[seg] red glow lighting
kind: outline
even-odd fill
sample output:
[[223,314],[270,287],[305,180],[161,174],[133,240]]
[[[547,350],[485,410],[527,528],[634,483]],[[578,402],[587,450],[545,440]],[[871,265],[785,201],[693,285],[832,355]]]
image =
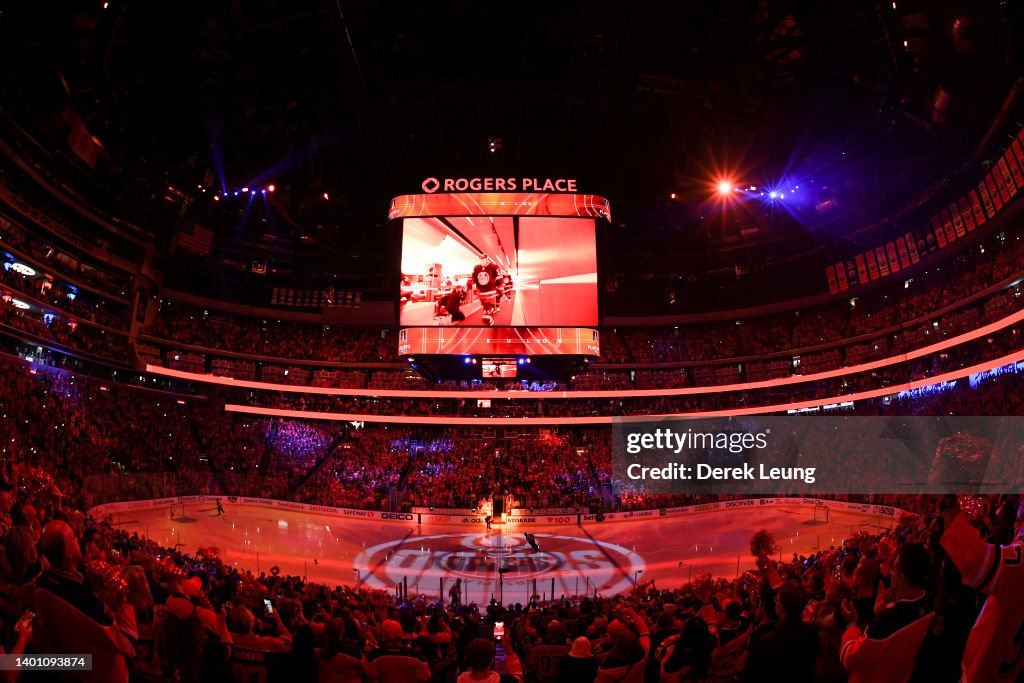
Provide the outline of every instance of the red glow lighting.
[[[728,385],[701,386],[666,389],[637,389],[624,392],[617,390],[588,390],[571,392],[573,398],[653,397],[693,395],[772,388],[783,385],[805,383],[868,372],[929,355],[972,341],[981,339],[997,331],[1024,322],[1024,309],[1002,319],[973,330],[909,352],[856,365],[804,375],[794,375],[780,379],[745,382]],[[385,398],[488,398],[522,400],[526,398],[521,391],[435,390],[390,390],[311,387],[258,382],[183,371],[147,363],[145,371],[151,374],[219,385],[307,394],[358,396]],[[843,400],[859,400],[898,393],[903,390],[949,381],[1013,363],[1024,362],[1024,351],[1018,351],[1010,355],[940,376],[935,376],[900,387],[889,386],[868,395],[864,394],[813,400],[801,405],[822,405]],[[594,418],[565,418],[571,421],[592,423],[611,422],[611,417]],[[771,408],[745,409],[749,414],[773,412]],[[522,421],[522,417],[510,418],[509,424],[516,420]],[[393,418],[377,421],[398,421]]]
[[730,195],[734,190],[734,186],[732,182],[727,180],[722,180],[717,183],[717,191],[719,195],[724,196]]
[[271,193],[275,192],[276,188],[275,184],[271,184],[266,187],[267,191]]

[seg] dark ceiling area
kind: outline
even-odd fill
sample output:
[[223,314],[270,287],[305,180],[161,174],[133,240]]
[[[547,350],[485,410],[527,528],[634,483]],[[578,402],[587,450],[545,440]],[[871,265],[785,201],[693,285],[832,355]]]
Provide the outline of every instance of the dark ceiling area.
[[[613,206],[612,246],[627,257],[611,264],[619,284],[655,282],[653,289],[718,268],[735,274],[756,272],[764,259],[840,249],[847,236],[883,218],[979,155],[1017,74],[1014,9],[1003,2],[728,0],[721,2],[425,2],[318,0],[207,2],[164,0],[91,2],[17,3],[0,14],[4,82],[0,102],[8,116],[50,150],[67,152],[68,116],[79,117],[96,146],[95,164],[85,165],[66,152],[70,175],[114,210],[144,217],[162,245],[183,219],[215,229],[214,257],[235,265],[265,258],[271,274],[310,279],[337,275],[368,289],[382,270],[381,237],[389,198],[416,191],[427,176],[578,177],[581,190],[607,196]],[[752,185],[804,182],[815,194],[804,211],[781,212],[755,207],[727,212],[709,200],[719,176]],[[234,190],[272,185],[276,189],[253,207],[234,198]],[[827,199],[838,211],[812,210]]]

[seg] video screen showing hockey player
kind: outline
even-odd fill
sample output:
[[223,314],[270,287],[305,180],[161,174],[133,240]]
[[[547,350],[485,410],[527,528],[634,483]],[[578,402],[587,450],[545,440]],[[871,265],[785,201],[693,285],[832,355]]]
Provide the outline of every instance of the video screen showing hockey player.
[[503,379],[516,378],[518,369],[516,359],[514,358],[484,358],[482,361],[481,375],[483,379]]
[[453,217],[407,218],[403,221],[401,309],[400,326],[480,326],[515,327],[538,326],[593,326],[598,323],[595,225],[591,218],[459,216]]

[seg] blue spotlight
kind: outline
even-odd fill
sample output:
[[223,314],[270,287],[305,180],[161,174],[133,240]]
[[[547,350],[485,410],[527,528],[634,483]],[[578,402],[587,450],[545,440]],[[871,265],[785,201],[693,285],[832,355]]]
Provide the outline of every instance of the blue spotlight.
[[779,195],[776,191],[770,191],[769,194],[769,198],[772,199],[776,199],[780,196]]
[[464,364],[470,364],[471,362],[471,360],[469,356],[466,356],[464,359]]

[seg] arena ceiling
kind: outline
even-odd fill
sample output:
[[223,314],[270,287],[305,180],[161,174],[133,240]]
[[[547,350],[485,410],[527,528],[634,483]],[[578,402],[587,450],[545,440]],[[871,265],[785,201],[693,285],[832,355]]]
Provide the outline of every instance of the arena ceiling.
[[[58,150],[67,144],[69,112],[80,118],[98,148],[94,170],[75,162],[84,177],[118,206],[157,210],[175,219],[183,213],[218,230],[217,253],[241,260],[263,252],[284,271],[325,255],[341,268],[380,272],[373,245],[391,196],[415,190],[427,175],[579,177],[582,189],[611,198],[617,225],[679,257],[679,263],[661,263],[655,278],[684,270],[687,252],[736,251],[735,241],[701,225],[710,180],[724,172],[744,183],[817,176],[845,206],[838,214],[779,226],[777,238],[800,250],[810,241],[837,238],[903,203],[969,156],[986,134],[1012,84],[1016,63],[1012,9],[997,1],[727,0],[720,2],[436,2],[384,0],[261,0],[222,2],[164,0],[16,3],[2,13],[3,107],[18,124]],[[268,208],[249,216],[231,202],[210,199],[215,192],[275,184]],[[642,246],[623,237],[626,251]]]

